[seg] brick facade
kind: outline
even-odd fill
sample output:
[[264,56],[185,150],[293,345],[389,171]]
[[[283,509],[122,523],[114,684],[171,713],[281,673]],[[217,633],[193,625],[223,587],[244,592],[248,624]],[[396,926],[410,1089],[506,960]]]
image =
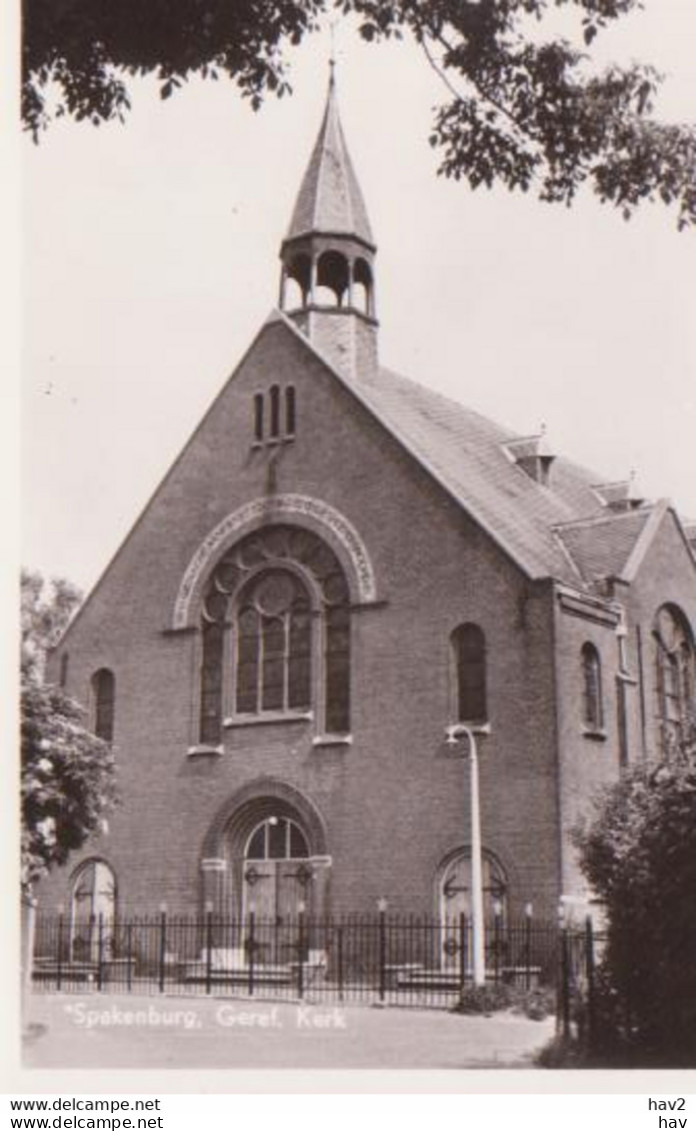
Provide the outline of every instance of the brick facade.
[[[429,401],[376,366],[376,325],[359,314],[311,312],[269,319],[146,508],[49,662],[49,679],[65,668],[68,693],[89,705],[93,673],[107,667],[116,677],[114,740],[122,801],[105,831],[41,886],[43,907],[70,902],[72,877],[83,861],[102,857],[115,872],[121,906],[153,911],[164,901],[172,912],[191,912],[245,881],[222,870],[234,820],[264,819],[276,809],[302,827],[313,859],[310,896],[317,911],[367,912],[383,897],[394,912],[440,914],[443,864],[470,846],[468,762],[445,742],[447,726],[456,720],[456,682],[450,637],[457,625],[476,623],[485,635],[488,736],[479,738],[482,842],[505,879],[508,911],[517,916],[530,902],[539,916],[554,917],[560,895],[584,895],[569,836],[599,784],[616,779],[621,764],[616,679],[625,687],[628,760],[657,756],[652,625],[659,605],[671,601],[696,625],[696,564],[675,516],[667,507],[641,554],[633,553],[630,578],[616,576],[599,587],[561,552],[554,530],[565,519],[602,511],[583,474],[552,465],[548,483],[534,479],[534,443],[525,445],[526,470],[516,465],[495,427],[438,398]],[[219,747],[199,741],[202,600],[206,584],[221,556],[251,532],[280,522],[318,535],[338,558],[350,590],[350,736],[325,736],[321,725],[319,664],[315,655],[311,718],[289,715],[228,719]],[[581,652],[584,643],[594,644],[601,661],[604,710],[602,733],[584,733]],[[255,397],[267,405],[272,386],[295,389],[295,433],[258,437],[254,423]],[[627,632],[623,669],[616,628],[624,622]]]

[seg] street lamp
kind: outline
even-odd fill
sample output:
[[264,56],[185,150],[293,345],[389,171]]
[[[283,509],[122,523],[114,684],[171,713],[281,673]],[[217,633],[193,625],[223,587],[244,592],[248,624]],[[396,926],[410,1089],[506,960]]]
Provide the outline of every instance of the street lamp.
[[473,982],[475,986],[485,986],[485,951],[482,866],[479,789],[478,760],[475,735],[488,735],[491,731],[490,724],[485,724],[478,727],[470,727],[461,723],[448,726],[446,742],[452,747],[456,746],[460,737],[466,736],[469,746],[471,854],[472,920],[472,964]]

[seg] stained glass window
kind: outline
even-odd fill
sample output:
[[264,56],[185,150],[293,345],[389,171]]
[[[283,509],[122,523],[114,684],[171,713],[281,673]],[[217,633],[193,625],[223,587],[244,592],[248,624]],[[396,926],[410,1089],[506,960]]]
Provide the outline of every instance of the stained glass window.
[[590,643],[584,643],[582,650],[583,701],[583,715],[585,727],[594,731],[600,731],[603,726],[603,699],[600,657],[595,646]]
[[693,638],[686,619],[678,608],[664,605],[658,612],[655,622],[657,707],[660,741],[663,752],[666,756],[685,739],[689,727],[695,723],[696,705],[695,690],[696,676]]
[[[350,598],[345,576],[336,555],[314,532],[278,524],[250,534],[225,554],[210,579],[203,602],[200,721],[200,741],[217,745],[221,740],[224,711],[236,716],[306,712],[315,707],[319,726],[329,734],[347,734],[350,726]],[[318,689],[323,690],[323,703],[316,702]]]
[[94,733],[100,738],[107,742],[113,742],[114,726],[115,696],[115,678],[111,670],[103,668],[95,672],[92,678],[92,685],[94,720]]

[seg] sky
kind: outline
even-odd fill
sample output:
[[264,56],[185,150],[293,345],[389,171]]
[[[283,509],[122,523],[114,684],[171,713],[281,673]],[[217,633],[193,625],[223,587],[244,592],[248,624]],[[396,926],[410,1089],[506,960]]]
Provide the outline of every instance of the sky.
[[[94,583],[277,300],[280,245],[324,109],[331,39],[325,33],[292,52],[294,95],[253,112],[230,82],[194,82],[164,103],[148,80],[133,87],[134,107],[126,123],[96,128],[63,121],[52,127],[38,145],[23,144],[22,562],[50,576],[65,576],[86,590]],[[572,209],[542,204],[529,195],[478,190],[436,176],[437,157],[427,142],[433,107],[444,97],[438,79],[412,44],[368,46],[341,24],[336,31],[337,81],[342,121],[378,245],[376,276],[381,362],[527,435],[544,425],[555,450],[595,470],[599,482],[626,478],[633,469],[645,498],[669,497],[685,517],[696,518],[696,245],[693,233],[678,234],[674,211],[651,207],[628,223],[587,193]],[[659,110],[667,118],[696,121],[693,0],[648,0],[647,11],[609,34],[601,50],[617,60],[645,59],[667,73]]]

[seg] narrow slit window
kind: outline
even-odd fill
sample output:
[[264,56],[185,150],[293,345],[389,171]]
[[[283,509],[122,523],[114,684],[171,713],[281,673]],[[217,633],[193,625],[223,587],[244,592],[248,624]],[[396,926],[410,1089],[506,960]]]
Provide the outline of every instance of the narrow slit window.
[[286,421],[286,435],[290,437],[295,436],[296,422],[296,398],[294,386],[287,386],[285,393]]
[[254,397],[254,434],[256,442],[262,442],[264,434],[264,398],[262,394],[256,394]]
[[94,707],[94,732],[96,736],[107,742],[112,742],[114,729],[115,691],[115,679],[112,671],[103,667],[93,674],[92,681],[92,687]]
[[457,718],[458,722],[484,722],[487,718],[486,669],[485,639],[483,631],[476,624],[464,624],[455,629],[452,635],[452,643],[454,655],[456,682]]
[[594,645],[588,643],[583,646],[582,654],[584,712],[584,723],[587,728],[594,731],[600,731],[603,727],[603,703],[601,669],[600,657]]
[[270,437],[276,439],[280,436],[280,391],[279,386],[275,385],[270,388]]

